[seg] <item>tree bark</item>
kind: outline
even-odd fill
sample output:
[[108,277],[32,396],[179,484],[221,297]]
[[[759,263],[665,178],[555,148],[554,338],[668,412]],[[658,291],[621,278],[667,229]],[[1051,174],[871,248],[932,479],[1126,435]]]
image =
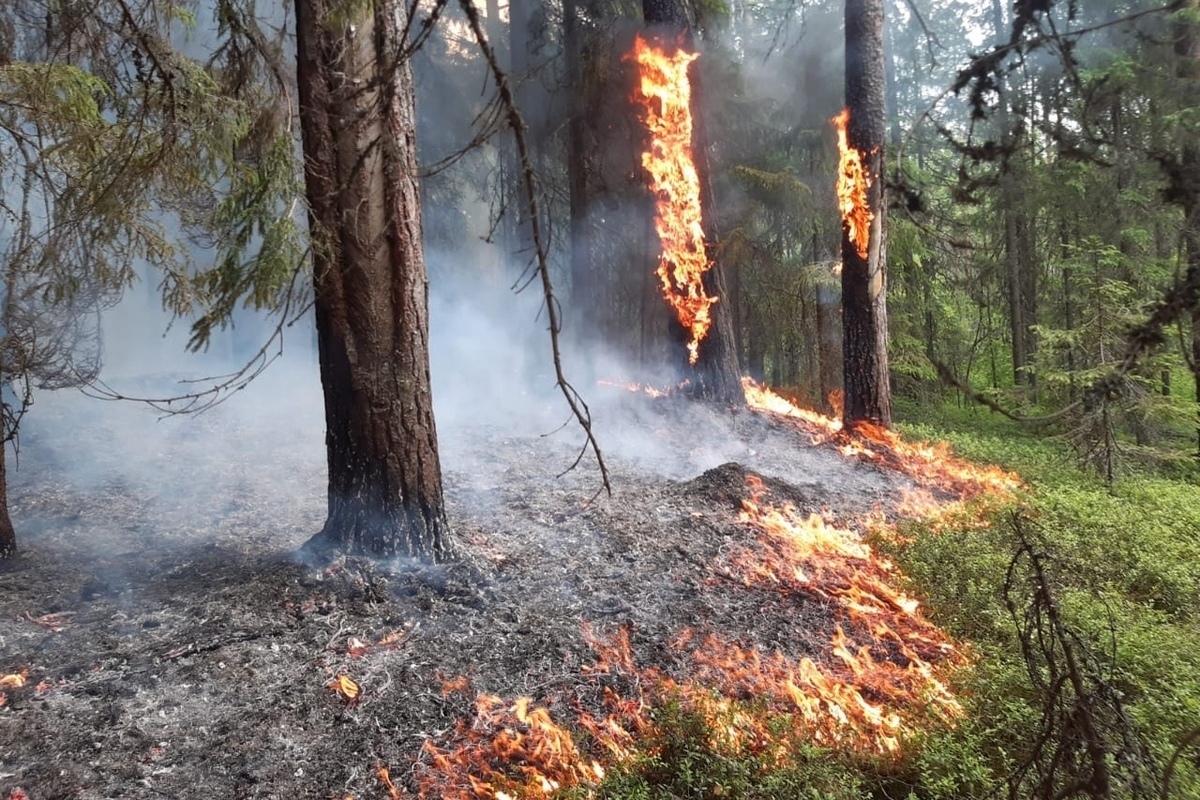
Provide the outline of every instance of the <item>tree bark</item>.
[[367,4],[348,4],[335,0],[297,0],[297,71],[313,257],[316,324],[325,409],[328,468],[328,519],[309,545],[380,557],[401,556],[442,561],[453,553],[445,515],[428,365],[427,286],[417,179],[414,98],[409,63],[400,60],[408,5],[400,0],[376,0]]
[[6,456],[7,442],[0,440],[0,559],[6,559],[14,557],[17,552],[17,545],[15,531],[9,512],[7,493],[7,473]]
[[867,257],[860,256],[844,225],[841,244],[842,264],[844,422],[849,425],[862,421],[884,426],[891,425],[892,411],[887,352],[886,267],[886,207],[884,189],[885,103],[884,97],[883,0],[845,0],[845,28],[846,50],[845,77],[846,104],[849,111],[848,144],[861,154],[865,172],[869,176],[868,203],[872,216]]
[[[687,373],[692,391],[700,397],[720,403],[743,405],[745,400],[740,378],[732,310],[722,265],[714,256],[717,237],[713,224],[713,196],[709,178],[708,143],[704,121],[704,98],[697,63],[693,62],[689,69],[693,126],[692,158],[699,176],[700,188],[700,205],[710,266],[702,280],[705,294],[718,299],[712,308],[712,324],[705,338],[699,342],[697,360]],[[681,0],[643,0],[643,13],[648,32],[664,38],[673,36],[685,46],[693,46],[686,6]],[[673,348],[681,363],[687,363],[686,341],[688,334],[674,318],[671,323],[671,338],[684,346]]]
[[[1183,145],[1179,165],[1179,175],[1174,181],[1182,191],[1177,193],[1184,212],[1184,226],[1183,235],[1186,264],[1186,284],[1189,288],[1191,335],[1190,345],[1196,398],[1197,426],[1197,455],[1200,459],[1200,301],[1200,215],[1200,146],[1189,137]],[[1183,89],[1181,100],[1184,106],[1194,106],[1200,99],[1200,25],[1191,18],[1200,8],[1200,0],[1189,0],[1186,10],[1179,15],[1176,32],[1175,51],[1177,59],[1176,74]]]

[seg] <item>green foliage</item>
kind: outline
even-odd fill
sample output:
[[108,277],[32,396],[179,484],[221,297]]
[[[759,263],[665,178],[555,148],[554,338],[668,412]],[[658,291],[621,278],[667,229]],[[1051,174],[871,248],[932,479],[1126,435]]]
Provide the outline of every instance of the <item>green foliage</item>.
[[[192,347],[205,347],[214,328],[227,324],[239,301],[255,308],[287,308],[303,261],[304,237],[298,221],[298,165],[279,87],[282,51],[244,15],[236,27],[222,22],[220,42],[207,60],[189,57],[171,47],[172,38],[197,26],[193,10],[155,0],[143,0],[130,6],[101,3],[83,9],[67,31],[53,14],[33,23],[19,13],[4,20],[13,27],[12,47],[0,67],[0,183],[5,189],[0,231],[8,292],[4,308],[5,347],[0,372],[7,380],[28,379],[53,386],[87,381],[99,366],[99,347],[94,312],[114,303],[142,270],[159,270],[165,308],[194,320]],[[90,363],[81,370],[81,351]]]
[[813,747],[790,731],[794,723],[784,716],[770,722],[790,756],[782,763],[772,755],[732,754],[713,743],[718,739],[703,716],[687,708],[685,704],[674,700],[655,710],[650,735],[639,743],[639,755],[629,762],[613,768],[592,796],[609,800],[775,800],[782,797],[803,800],[867,800],[871,772],[861,773],[865,764],[833,751]]
[[[936,423],[925,408],[922,421],[904,426],[918,437],[951,439],[958,453],[1018,469],[1030,487],[1017,501],[1039,532],[1064,617],[1103,666],[1101,677],[1121,695],[1159,770],[1182,737],[1200,722],[1200,600],[1200,495],[1195,467],[1189,474],[1164,474],[1148,471],[1111,487],[1074,467],[1066,448],[1019,430],[1009,422],[945,408]],[[903,569],[927,596],[927,608],[934,619],[970,646],[974,665],[958,676],[955,688],[967,709],[961,724],[925,740],[914,762],[926,787],[961,780],[959,796],[980,796],[984,793],[968,787],[971,781],[1001,780],[1024,755],[1039,731],[1041,697],[1031,690],[1012,620],[1002,601],[1005,574],[1015,548],[1003,509],[988,526],[937,528],[914,522],[903,527],[912,542],[893,551]],[[1174,786],[1180,797],[1200,797],[1200,777],[1191,761],[1175,777]]]

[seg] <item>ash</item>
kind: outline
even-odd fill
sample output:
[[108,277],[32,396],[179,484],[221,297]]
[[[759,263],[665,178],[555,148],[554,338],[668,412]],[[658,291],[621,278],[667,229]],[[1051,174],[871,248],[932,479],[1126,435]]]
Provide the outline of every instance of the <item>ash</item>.
[[[447,567],[342,560],[330,566],[303,563],[296,552],[323,522],[325,502],[323,419],[314,392],[301,397],[277,396],[259,412],[231,402],[199,417],[159,420],[142,408],[49,395],[30,417],[10,496],[22,554],[0,569],[0,674],[29,669],[26,686],[9,690],[0,714],[0,796],[20,786],[33,798],[383,797],[373,769],[382,763],[404,785],[425,741],[451,730],[468,701],[442,695],[443,681],[466,675],[474,690],[509,697],[528,695],[558,711],[578,701],[581,668],[596,661],[581,631],[628,629],[639,664],[673,672],[681,660],[670,644],[684,629],[716,633],[734,642],[826,663],[835,622],[829,604],[816,598],[771,599],[714,569],[732,549],[754,542],[755,532],[737,519],[749,474],[764,475],[771,499],[844,520],[892,503],[909,481],[811,444],[791,423],[753,412],[713,408],[675,397],[652,399],[615,389],[596,389],[589,398],[612,475],[613,495],[598,495],[599,473],[590,457],[562,476],[578,453],[581,437],[570,425],[551,435],[564,413],[553,401],[501,424],[472,412],[438,412],[450,520],[467,560]],[[342,673],[362,686],[358,703],[350,704],[326,685]]]

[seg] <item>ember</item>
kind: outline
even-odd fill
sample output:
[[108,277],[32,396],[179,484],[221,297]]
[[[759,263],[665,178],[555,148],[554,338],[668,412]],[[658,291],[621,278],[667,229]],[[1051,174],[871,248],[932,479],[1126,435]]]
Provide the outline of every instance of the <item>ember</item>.
[[844,109],[830,121],[836,126],[838,140],[839,166],[836,187],[839,208],[846,231],[860,258],[867,258],[870,236],[870,228],[874,215],[870,209],[867,194],[872,181],[862,164],[862,153],[849,145],[847,128],[850,120],[849,109]]
[[327,683],[326,686],[334,691],[346,700],[352,704],[356,703],[360,697],[361,687],[357,682],[345,674],[339,674],[336,678]]
[[636,39],[634,55],[640,74],[640,87],[634,99],[642,106],[645,125],[651,138],[649,150],[643,154],[642,162],[651,179],[650,187],[656,196],[655,227],[663,249],[657,270],[664,296],[674,309],[681,324],[690,334],[688,345],[689,363],[697,363],[699,342],[705,338],[711,324],[711,308],[718,300],[704,289],[703,278],[711,266],[706,250],[703,230],[699,175],[692,154],[691,87],[687,69],[699,54],[650,43],[640,36]]

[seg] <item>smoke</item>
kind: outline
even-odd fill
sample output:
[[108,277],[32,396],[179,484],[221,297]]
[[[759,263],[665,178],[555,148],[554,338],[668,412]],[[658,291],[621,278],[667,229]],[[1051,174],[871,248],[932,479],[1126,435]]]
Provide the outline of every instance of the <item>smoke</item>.
[[[323,408],[311,320],[285,330],[281,354],[259,378],[215,408],[198,415],[167,415],[141,403],[100,401],[74,392],[43,392],[23,424],[20,459],[11,464],[13,512],[19,531],[28,538],[32,523],[82,514],[100,542],[104,531],[134,547],[163,547],[170,542],[262,536],[287,546],[299,545],[320,528],[326,500]],[[584,441],[557,388],[539,283],[514,293],[527,269],[529,253],[506,251],[494,222],[496,181],[503,177],[506,139],[497,139],[424,181],[430,296],[430,348],[434,403],[445,472],[456,479],[496,469],[486,450],[515,436],[535,437],[549,448],[534,467],[549,482],[570,466]],[[745,460],[754,454],[726,412],[683,401],[653,406],[644,396],[596,382],[639,382],[667,389],[679,380],[673,371],[629,356],[630,347],[579,341],[580,322],[564,304],[564,372],[588,404],[602,450],[623,470],[648,470],[669,478],[686,478],[729,460]],[[272,334],[274,320],[241,310],[203,353],[186,354],[187,320],[174,321],[162,309],[155,276],[148,272],[104,318],[104,381],[120,395],[163,398],[198,390],[207,377],[225,375],[241,367]],[[416,62],[423,162],[437,161],[471,141],[475,116],[487,101],[479,67],[449,44],[442,51],[423,53]],[[562,196],[548,190],[555,278],[561,300],[568,300]],[[615,205],[594,210],[596,226],[620,226],[631,239],[643,241],[650,227],[631,230],[646,206]],[[750,70],[755,91],[778,92],[781,105],[789,98],[783,66]],[[596,470],[587,455],[579,471],[561,479],[565,485],[597,485]],[[72,493],[91,498],[91,505],[71,511]],[[636,246],[619,257],[637,259]],[[679,440],[679,429],[696,434]]]

